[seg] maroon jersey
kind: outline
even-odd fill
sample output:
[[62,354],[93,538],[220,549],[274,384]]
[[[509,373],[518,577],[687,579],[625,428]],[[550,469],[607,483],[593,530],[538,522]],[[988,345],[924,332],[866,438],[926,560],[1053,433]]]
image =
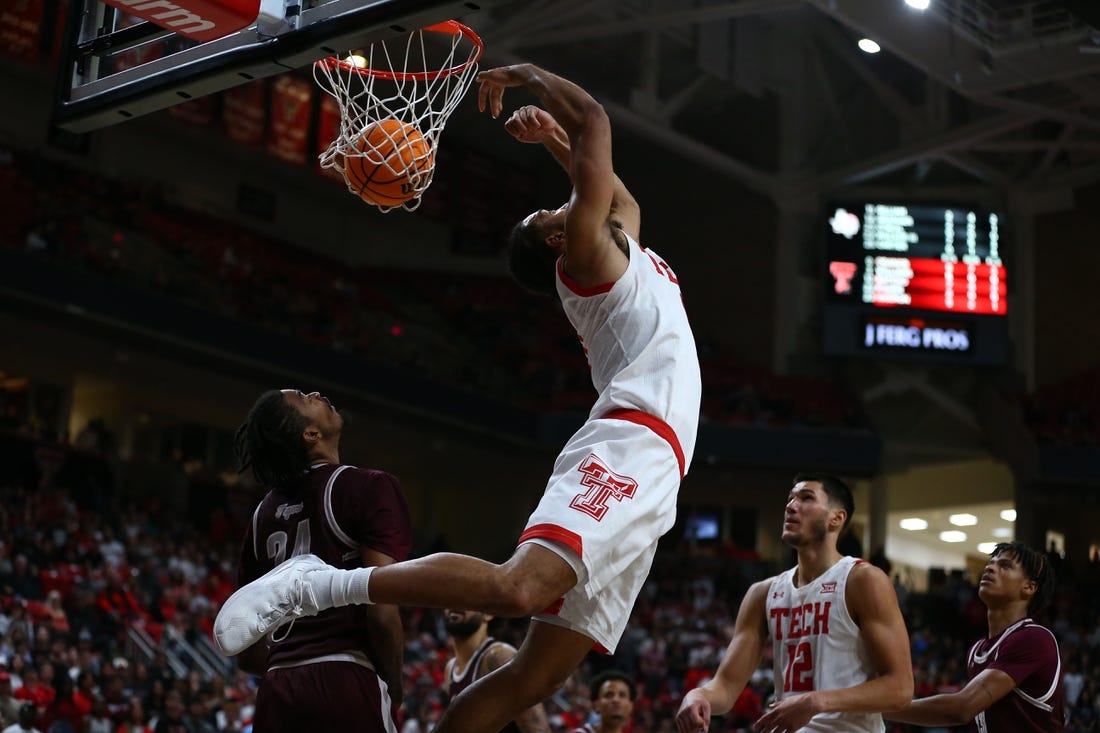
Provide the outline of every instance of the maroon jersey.
[[[322,464],[312,468],[291,491],[271,490],[256,508],[243,542],[238,573],[238,584],[243,585],[257,578],[292,556],[313,553],[332,566],[345,569],[360,567],[362,551],[367,548],[382,552],[398,561],[406,560],[411,547],[412,533],[407,505],[396,479],[387,473],[344,465]],[[345,652],[369,653],[370,645],[362,621],[363,607],[350,606],[323,611],[315,616],[296,619],[287,636],[272,646],[268,665],[284,664]]]
[[971,649],[968,656],[968,673],[971,680],[985,669],[997,669],[1009,675],[1016,682],[1016,688],[977,716],[970,729],[980,733],[1008,731],[1015,733],[1046,733],[1064,730],[1064,694],[1058,643],[1051,631],[1026,617],[1008,628],[995,638],[979,640]]
[[[457,664],[451,669],[448,691],[448,698],[452,700],[481,677],[480,670],[484,655],[493,644],[498,643],[494,638],[488,637],[479,646],[460,676],[456,677]],[[501,733],[521,733],[517,724],[512,720],[505,727],[501,729]]]

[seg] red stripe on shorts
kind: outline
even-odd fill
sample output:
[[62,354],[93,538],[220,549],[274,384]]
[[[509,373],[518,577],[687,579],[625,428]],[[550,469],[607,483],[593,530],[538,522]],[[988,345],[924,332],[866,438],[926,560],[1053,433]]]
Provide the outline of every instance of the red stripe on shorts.
[[579,557],[583,557],[582,546],[582,538],[577,534],[569,530],[554,524],[538,524],[527,528],[518,540],[517,545],[534,538],[547,539],[562,543],[574,551]]
[[[560,597],[541,612],[542,615],[547,615],[558,616],[564,604],[565,597]],[[599,653],[604,654],[610,654],[609,650],[601,644],[596,641],[593,646],[593,649]]]
[[677,458],[681,480],[685,471],[685,458],[677,437],[673,429],[666,423],[653,415],[632,409],[620,408],[607,413],[603,417],[609,419],[618,419],[632,422],[650,429],[669,444]]

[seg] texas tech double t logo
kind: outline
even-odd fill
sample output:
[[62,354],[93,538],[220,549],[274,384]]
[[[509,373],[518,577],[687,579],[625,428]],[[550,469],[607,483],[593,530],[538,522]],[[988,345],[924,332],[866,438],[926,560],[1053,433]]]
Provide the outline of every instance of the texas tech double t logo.
[[633,498],[639,486],[634,479],[619,475],[607,468],[595,454],[590,454],[582,463],[578,470],[582,473],[581,486],[588,488],[586,493],[576,495],[570,503],[570,507],[587,514],[600,522],[608,510],[607,501],[612,498],[618,501]]

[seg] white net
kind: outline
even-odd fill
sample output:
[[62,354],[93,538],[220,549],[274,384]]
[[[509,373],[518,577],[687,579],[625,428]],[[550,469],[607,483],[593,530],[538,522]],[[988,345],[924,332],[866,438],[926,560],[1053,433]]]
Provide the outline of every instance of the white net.
[[447,21],[392,39],[378,42],[343,59],[327,58],[314,64],[314,76],[319,86],[339,103],[341,120],[338,135],[320,157],[320,165],[343,173],[349,191],[385,212],[398,207],[413,211],[434,177],[437,145],[446,122],[474,80],[482,47],[480,39],[468,28],[454,21]]

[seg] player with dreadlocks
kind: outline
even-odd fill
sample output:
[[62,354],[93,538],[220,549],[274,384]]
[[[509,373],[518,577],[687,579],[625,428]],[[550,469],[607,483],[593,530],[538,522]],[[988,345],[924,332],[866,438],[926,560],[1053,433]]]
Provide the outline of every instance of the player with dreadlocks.
[[[313,553],[332,565],[346,569],[387,564],[407,559],[413,536],[407,506],[397,480],[387,473],[340,464],[338,448],[344,421],[329,399],[317,392],[284,389],[265,392],[257,400],[234,436],[240,471],[250,470],[257,483],[268,491],[255,510],[244,537],[238,569],[238,583],[243,586],[294,556]],[[269,733],[298,732],[305,730],[357,730],[379,733],[394,730],[393,714],[401,701],[403,630],[396,605],[334,608],[296,622],[243,651],[238,657],[240,667],[262,677],[256,701],[255,728]]]
[[1020,542],[1004,542],[996,545],[990,554],[979,580],[978,595],[987,608],[988,634],[972,646],[967,657],[968,682],[960,691],[916,699],[904,710],[886,714],[887,719],[924,726],[967,726],[965,730],[980,733],[1007,731],[1018,733],[1056,733],[1063,730],[1065,698],[1058,641],[1050,630],[1033,620],[1054,597],[1056,582],[1048,557]]

